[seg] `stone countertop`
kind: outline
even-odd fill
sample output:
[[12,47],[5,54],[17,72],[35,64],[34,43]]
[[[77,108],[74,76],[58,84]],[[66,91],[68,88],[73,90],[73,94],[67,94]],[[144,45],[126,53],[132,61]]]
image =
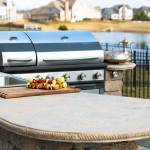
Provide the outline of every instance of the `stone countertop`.
[[125,97],[114,96],[110,96],[93,94],[81,92],[79,93],[64,94],[41,96],[26,97],[20,98],[6,99],[0,98],[0,126],[8,130],[19,134],[25,136],[39,139],[43,139],[56,141],[83,142],[110,142],[127,141],[146,138],[150,137],[150,101],[148,100]]
[[115,64],[111,63],[108,63],[107,68],[107,70],[114,70],[112,71],[119,70],[127,70],[134,69],[136,65],[136,64],[131,62],[128,62],[124,63]]

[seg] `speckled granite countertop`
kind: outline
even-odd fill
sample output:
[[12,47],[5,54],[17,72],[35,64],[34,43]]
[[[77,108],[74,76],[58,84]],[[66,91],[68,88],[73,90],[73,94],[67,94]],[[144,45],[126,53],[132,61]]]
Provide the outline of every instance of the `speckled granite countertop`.
[[6,129],[22,135],[39,139],[56,140],[62,141],[103,142],[126,141],[146,138],[150,136],[150,102],[149,100],[130,98],[126,97],[112,96],[100,95],[81,92],[80,93],[64,94],[41,96],[26,97],[22,98],[6,99],[0,98],[0,126]]

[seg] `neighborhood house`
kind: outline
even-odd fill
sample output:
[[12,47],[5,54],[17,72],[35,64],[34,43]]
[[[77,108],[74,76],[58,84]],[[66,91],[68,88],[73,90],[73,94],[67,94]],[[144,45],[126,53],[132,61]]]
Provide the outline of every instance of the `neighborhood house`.
[[[21,10],[17,12],[16,11],[16,7],[13,1],[14,0],[0,0],[0,21],[9,22],[20,20],[24,20],[41,21],[54,21],[52,20],[61,21],[68,21],[72,22],[84,20],[92,19],[96,19],[117,20],[131,20],[133,19],[133,15],[138,13],[140,12],[144,12],[150,19],[150,7],[144,6],[137,8],[132,9],[129,5],[121,4],[123,5],[114,5],[113,7],[100,9],[102,8],[99,6],[95,6],[89,5],[85,3],[84,4],[82,0],[54,0],[47,5],[41,7],[36,9],[28,10]],[[23,28],[29,28],[37,28],[31,25]]]
[[47,5],[39,8],[38,9],[34,9],[31,13],[31,19],[33,20],[44,21],[48,21],[56,19],[54,18],[59,18],[61,22],[62,21],[70,21],[74,22],[75,21],[79,21],[85,19],[101,19],[101,12],[99,7],[96,7],[88,6],[85,4],[81,4],[82,0],[55,0]]
[[131,7],[127,5],[116,5],[110,8],[105,8],[102,10],[102,14],[103,18],[113,20],[132,20],[133,18],[133,9],[129,8]]
[[143,12],[142,11],[148,16],[149,19],[150,17],[150,7],[144,6],[141,7],[137,9],[135,9],[133,10],[135,14],[139,12]]
[[15,21],[17,17],[16,14],[16,8],[14,2],[11,0],[0,0],[0,21],[7,21],[12,22],[10,21]]

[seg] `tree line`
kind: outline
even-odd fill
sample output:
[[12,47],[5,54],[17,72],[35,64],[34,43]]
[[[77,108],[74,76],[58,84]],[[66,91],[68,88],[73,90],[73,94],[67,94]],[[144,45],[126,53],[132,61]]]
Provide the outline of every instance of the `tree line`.
[[136,13],[135,12],[133,19],[135,20],[148,21],[150,20],[150,19],[147,14],[143,11],[141,11]]

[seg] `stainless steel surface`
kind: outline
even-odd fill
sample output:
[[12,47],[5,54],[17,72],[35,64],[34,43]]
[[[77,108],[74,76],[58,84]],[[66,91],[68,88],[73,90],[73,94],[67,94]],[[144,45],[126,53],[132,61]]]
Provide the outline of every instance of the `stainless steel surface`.
[[[81,81],[79,82],[88,81],[103,81],[104,79],[104,70],[102,69],[98,69],[100,70],[89,70],[77,71],[73,71],[57,72],[52,72],[40,73],[36,73],[20,74],[14,74],[14,76],[22,77],[23,78],[27,79],[34,78],[40,75],[41,76],[44,78],[46,78],[47,75],[50,75],[56,77],[56,78],[64,76],[67,81],[70,82],[77,82]],[[95,74],[96,74],[99,73],[100,75],[100,77],[99,78],[95,78]],[[86,75],[86,78],[80,79],[82,78],[80,78],[82,74]]]
[[[116,62],[120,63],[121,61],[121,63],[129,61],[133,60],[132,59],[132,53],[130,54],[127,49],[127,46],[128,42],[125,38],[123,41],[119,42],[118,46],[120,46],[121,42],[123,45],[123,50],[121,51],[113,51],[115,50],[110,51],[106,51],[104,54],[104,59],[109,62]],[[132,50],[132,47],[133,41],[130,45],[130,46]]]
[[[90,32],[84,31],[49,31],[51,32],[45,31],[24,31],[24,33],[25,33],[31,38],[32,42],[36,44],[41,43],[56,43],[69,42],[67,43],[74,42],[97,42],[97,40]],[[64,36],[65,38],[67,40],[64,40]]]
[[61,31],[63,32],[57,31],[48,32],[44,31],[35,31],[33,32],[31,31],[24,32],[29,36],[31,40],[34,45],[37,55],[37,65],[43,66],[52,65],[62,64],[91,63],[103,62],[104,60],[104,53],[101,49],[100,45],[96,38],[89,32],[85,31]]
[[31,43],[31,42],[27,35],[24,33],[20,31],[0,31],[0,36],[1,34],[0,39],[0,43]]
[[59,52],[61,51],[57,52],[39,52],[37,53],[38,61],[38,65],[44,66],[48,65],[61,64],[71,64],[75,63],[73,64],[86,63],[90,63],[103,62],[104,56],[104,52],[101,50],[93,50],[91,51],[67,51]]
[[28,58],[15,58],[11,59],[8,59],[8,61],[32,61],[32,59]]
[[[104,67],[101,67],[100,63],[104,62],[104,53],[101,49],[101,45],[92,33],[85,31],[27,31],[21,32],[23,31],[4,32],[0,32],[1,37],[0,38],[0,65],[2,69],[1,71],[9,73],[14,74],[14,76],[19,76],[26,79],[34,78],[38,77],[43,78],[57,77],[56,78],[63,76],[67,82],[76,87],[76,85],[92,91],[97,88],[98,92],[100,88],[103,89],[104,79]],[[49,71],[49,68],[52,68],[52,70]]]
[[4,52],[2,53],[2,57],[0,58],[2,61],[1,67],[2,66],[23,66],[34,65],[32,66],[36,65],[36,55],[34,51],[30,51],[26,52],[20,51],[22,52]]
[[34,48],[28,36],[24,33],[20,31],[0,31],[0,61],[0,66],[23,66],[32,65],[36,65],[36,56]]
[[67,64],[69,65],[74,64],[83,64],[87,63],[87,64],[103,62],[104,60],[104,53],[101,49],[100,43],[98,41],[90,32],[84,31],[50,31],[52,32],[46,31],[23,31],[25,32],[19,31],[12,31],[8,32],[6,31],[2,31],[4,32],[0,32],[1,37],[0,38],[0,66],[46,66],[57,65],[62,64],[60,65]]
[[105,51],[104,53],[104,57],[105,61],[112,62],[127,62],[128,58],[127,57],[123,52],[115,51]]
[[6,87],[10,87],[21,86],[25,86],[25,85],[27,81],[27,80],[22,78],[8,75],[9,76],[5,75],[6,76],[0,75],[0,86],[1,88],[4,87],[2,88]]
[[99,91],[100,93],[99,89],[93,89],[89,90],[82,90],[82,92],[91,93],[100,94]]
[[[84,56],[80,56],[78,55],[83,53],[80,51],[77,52],[77,56],[72,55],[71,57],[69,54],[72,54],[75,52],[71,51],[69,53],[67,52],[61,52],[63,53],[59,52],[55,53],[52,52],[53,55],[57,54],[55,55],[58,55],[56,57],[52,56],[50,58],[46,58],[42,60],[45,61],[55,61],[70,60],[82,60],[86,59],[89,60],[96,59],[100,58],[95,56],[97,55],[95,53],[99,51],[93,52],[95,51],[89,52],[85,52],[87,51],[83,52],[86,54]],[[95,57],[94,56],[92,57],[91,55],[86,57],[87,53],[92,54],[94,53]],[[66,55],[67,56],[69,55],[70,56],[66,58],[64,56]],[[59,54],[60,56],[59,58],[58,56]]]

